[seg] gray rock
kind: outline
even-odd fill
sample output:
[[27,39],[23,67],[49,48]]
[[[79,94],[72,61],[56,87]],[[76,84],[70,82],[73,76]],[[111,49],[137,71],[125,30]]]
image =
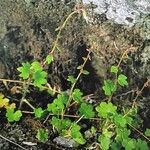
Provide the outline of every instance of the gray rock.
[[93,133],[92,135],[91,131],[88,130],[84,132],[86,140],[87,139],[89,139],[93,137]]
[[105,13],[108,20],[109,19],[110,19],[119,24],[123,24],[127,25],[132,26],[139,21],[142,17],[142,16],[150,14],[150,1],[148,0],[83,0],[84,3],[88,3],[91,2],[96,5],[97,5],[97,9],[96,7],[95,12],[99,13],[100,14]]
[[53,141],[57,143],[57,144],[62,146],[64,147],[71,148],[76,147],[79,145],[72,139],[59,136],[53,139]]

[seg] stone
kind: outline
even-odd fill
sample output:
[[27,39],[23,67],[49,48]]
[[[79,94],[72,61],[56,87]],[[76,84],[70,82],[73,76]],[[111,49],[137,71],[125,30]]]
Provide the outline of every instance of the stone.
[[89,0],[83,0],[83,1],[85,4],[91,2],[97,6],[97,8],[95,10],[96,13],[100,14],[105,13],[107,18],[112,20],[116,23],[121,24],[132,26],[136,23],[145,15],[146,15],[150,14],[150,1],[148,0]]
[[72,139],[67,138],[59,136],[59,137],[54,138],[53,141],[57,143],[57,144],[67,148],[73,148],[78,146],[78,144]]

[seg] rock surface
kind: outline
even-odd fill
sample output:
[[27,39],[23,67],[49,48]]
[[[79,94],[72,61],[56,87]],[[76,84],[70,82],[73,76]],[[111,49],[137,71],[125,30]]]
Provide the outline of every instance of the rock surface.
[[94,11],[100,14],[101,14],[105,13],[108,20],[109,19],[110,19],[119,24],[129,25],[132,26],[136,23],[140,21],[141,18],[145,15],[146,15],[150,14],[150,1],[148,0],[83,0],[84,3],[91,3],[91,2],[97,6],[96,10]]
[[[149,2],[148,0],[134,0],[130,1],[126,0],[92,0],[93,4],[88,5],[87,11],[89,15],[90,22],[87,24],[85,20],[80,16],[74,16],[68,23],[61,36],[59,43],[59,48],[62,52],[56,51],[55,56],[55,60],[52,65],[48,68],[49,72],[49,80],[52,85],[56,84],[64,89],[64,86],[68,75],[72,74],[76,74],[76,68],[81,62],[81,58],[86,55],[85,51],[86,47],[81,44],[82,43],[92,46],[93,55],[91,64],[93,68],[91,72],[95,71],[97,76],[101,79],[101,77],[106,78],[108,69],[112,64],[116,64],[124,51],[128,48],[132,46],[136,49],[131,56],[132,64],[129,69],[134,70],[132,74],[138,78],[149,78],[150,74],[149,68],[149,53],[150,29]],[[31,61],[35,59],[39,60],[43,59],[52,47],[53,43],[56,38],[57,32],[54,30],[59,27],[67,16],[73,11],[75,6],[76,6],[77,0],[64,1],[60,0],[57,1],[27,0],[14,1],[10,0],[3,0],[0,4],[0,73],[0,77],[6,77],[15,79],[17,76],[17,71],[13,71],[24,61]],[[85,85],[85,88],[90,86],[94,83],[84,81],[90,85]],[[85,8],[88,1],[84,0]],[[93,6],[95,3],[98,7]],[[136,64],[139,63],[140,67]],[[78,48],[80,44],[80,50]]]

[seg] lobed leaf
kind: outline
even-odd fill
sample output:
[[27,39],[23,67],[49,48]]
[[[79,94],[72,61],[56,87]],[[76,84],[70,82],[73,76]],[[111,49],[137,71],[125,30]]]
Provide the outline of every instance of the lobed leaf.
[[34,111],[35,117],[37,118],[41,118],[44,112],[44,111],[40,106],[39,108],[35,108]]
[[118,76],[118,81],[119,85],[123,86],[127,86],[128,85],[127,78],[125,75],[121,74]]
[[113,73],[117,74],[118,72],[118,67],[116,66],[111,66],[111,68],[110,72]]
[[101,102],[100,105],[99,104],[96,108],[97,113],[98,111],[98,115],[99,117],[108,118],[113,115],[116,114],[117,107],[112,104],[111,102],[107,103],[105,102]]
[[89,104],[83,103],[80,105],[79,112],[80,112],[80,116],[84,115],[85,118],[90,118],[94,117],[95,113],[93,110],[93,106]]
[[82,99],[83,93],[79,90],[81,89],[74,89],[73,93],[72,94],[73,100],[77,102],[82,102],[83,100]]
[[46,76],[47,78],[47,73],[44,71],[39,70],[37,71],[33,74],[33,80],[34,80],[33,84],[38,87],[40,87],[45,84],[47,83]]
[[30,70],[31,66],[28,62],[26,63],[22,63],[22,67],[17,68],[17,70],[21,73],[18,75],[24,79],[28,79],[30,75]]
[[39,141],[44,142],[46,142],[48,139],[48,133],[46,129],[41,128],[39,129],[38,130],[36,137]]
[[101,88],[104,90],[105,94],[106,95],[110,96],[112,93],[116,91],[116,87],[113,81],[109,80],[104,80],[104,86]]
[[21,111],[20,110],[14,111],[14,108],[7,108],[6,111],[6,116],[8,121],[11,122],[19,121],[22,115]]

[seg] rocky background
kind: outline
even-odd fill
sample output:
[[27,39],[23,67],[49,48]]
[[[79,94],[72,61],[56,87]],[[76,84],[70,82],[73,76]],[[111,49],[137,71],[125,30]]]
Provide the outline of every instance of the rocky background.
[[[137,0],[132,1],[124,0],[117,0],[112,1],[108,0],[92,0],[94,1],[83,0],[83,4],[88,13],[87,23],[81,16],[74,16],[63,32],[60,44],[61,53],[57,52],[56,56],[60,61],[56,60],[52,67],[56,69],[50,69],[52,74],[58,73],[60,72],[64,80],[68,74],[74,74],[78,61],[77,57],[81,57],[83,54],[84,44],[89,45],[93,45],[93,55],[92,66],[96,71],[97,75],[101,77],[106,77],[106,72],[109,66],[117,62],[121,54],[132,45],[135,49],[136,52],[132,53],[132,57],[131,66],[135,74],[139,76],[139,78],[150,78],[150,67],[149,63],[150,59],[149,53],[150,53],[149,43],[150,37],[150,2],[146,0],[141,1]],[[1,0],[0,7],[0,73],[0,77],[4,77],[6,75],[13,78],[16,77],[15,70],[23,61],[29,61],[33,59],[43,59],[51,48],[52,44],[56,37],[55,29],[59,27],[65,19],[73,10],[76,4],[81,1],[71,0],[67,1],[63,0],[52,1],[38,0]],[[59,76],[57,81],[61,82]],[[14,70],[14,75],[10,72]]]

